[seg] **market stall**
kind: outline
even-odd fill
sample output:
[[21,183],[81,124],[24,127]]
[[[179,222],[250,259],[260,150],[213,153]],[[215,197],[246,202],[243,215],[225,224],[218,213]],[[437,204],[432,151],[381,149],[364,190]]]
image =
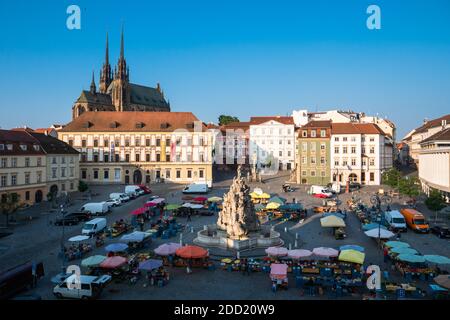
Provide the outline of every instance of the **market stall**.
[[333,234],[335,237],[335,239],[342,239],[346,238],[345,227],[346,225],[343,219],[335,215],[329,215],[325,217],[320,219],[321,226],[325,228],[333,228]]
[[114,244],[110,244],[104,248],[107,253],[108,251],[108,256],[112,256],[119,253],[124,253],[127,251],[128,247],[128,245],[123,243],[112,243]]
[[141,249],[143,248],[150,243],[151,243],[151,233],[143,232],[139,231],[135,231],[129,234],[126,234],[121,237],[121,241],[128,243],[129,248],[132,249]]
[[169,273],[163,266],[163,260],[148,259],[139,263],[138,270],[146,272],[146,277],[149,285],[155,285],[161,287],[167,285],[169,280]]
[[67,240],[71,243],[68,247],[64,247],[65,251],[64,249],[65,256],[68,261],[79,259],[83,257],[86,254],[92,251],[93,249],[91,244],[86,242],[92,239],[88,236],[84,235],[79,235],[70,238]]
[[172,265],[174,261],[173,257],[175,254],[177,249],[181,248],[181,245],[177,243],[166,243],[159,246],[154,250],[155,254],[156,254],[163,257],[164,266],[165,265]]
[[116,281],[117,282],[119,282],[125,279],[129,270],[129,267],[127,263],[128,262],[127,258],[119,256],[113,256],[107,258],[99,264],[99,268],[103,270],[105,272],[111,275]]
[[108,234],[112,237],[117,237],[127,232],[132,229],[132,228],[131,224],[126,221],[122,219],[119,220],[114,222],[112,226],[108,229]]
[[288,254],[288,249],[283,247],[268,247],[265,251],[268,255],[270,257],[278,257],[287,256]]
[[174,260],[175,266],[187,267],[187,272],[191,274],[191,268],[198,267],[206,268],[209,267],[209,255],[208,251],[198,246],[191,245],[187,245],[177,249],[175,253],[178,258]]
[[288,282],[287,271],[288,267],[286,264],[274,263],[270,265],[270,276],[272,283],[272,289],[274,292],[279,288],[287,289],[288,287]]

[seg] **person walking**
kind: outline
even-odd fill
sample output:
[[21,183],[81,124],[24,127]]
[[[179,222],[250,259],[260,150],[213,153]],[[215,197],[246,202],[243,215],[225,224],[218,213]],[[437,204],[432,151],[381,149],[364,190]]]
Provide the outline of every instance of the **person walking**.
[[189,208],[187,215],[187,221],[190,222],[191,220],[191,211]]
[[384,259],[384,263],[388,263],[389,259],[389,255],[388,248],[386,247],[384,247],[383,252]]

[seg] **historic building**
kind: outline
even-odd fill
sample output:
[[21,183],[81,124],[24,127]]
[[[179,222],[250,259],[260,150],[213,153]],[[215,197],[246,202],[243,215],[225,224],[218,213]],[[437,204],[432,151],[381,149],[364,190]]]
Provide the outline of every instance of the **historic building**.
[[100,72],[100,77],[99,90],[97,90],[93,73],[90,90],[83,90],[73,106],[72,111],[73,120],[85,112],[92,111],[170,111],[170,103],[165,100],[164,93],[158,83],[156,88],[149,87],[136,84],[130,82],[130,74],[124,54],[124,39],[122,30],[121,41],[120,54],[117,65],[112,72],[109,60],[108,36],[106,39],[106,46],[105,61]]
[[106,112],[86,112],[75,119],[58,132],[59,138],[71,145],[81,153],[80,170],[80,178],[90,183],[107,184],[105,183],[148,184],[163,179],[167,181],[186,184],[200,182],[212,184],[212,134],[202,122],[189,112]]
[[16,193],[19,197],[19,202],[23,204],[30,204],[38,203],[46,199],[47,193],[51,191],[58,195],[63,191],[76,191],[78,186],[78,152],[63,142],[49,135],[34,132],[32,129],[28,129],[0,130],[0,189],[1,201],[5,201],[7,193]]
[[297,136],[296,176],[297,184],[308,184],[325,185],[329,183],[331,178],[330,171],[330,148],[331,126],[331,121],[311,121],[297,130]]

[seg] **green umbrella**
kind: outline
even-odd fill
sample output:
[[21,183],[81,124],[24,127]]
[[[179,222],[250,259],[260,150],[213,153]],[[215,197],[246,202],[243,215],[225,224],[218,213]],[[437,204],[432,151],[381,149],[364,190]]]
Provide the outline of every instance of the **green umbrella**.
[[164,209],[169,211],[178,209],[182,207],[181,205],[175,204],[169,204],[165,206]]
[[450,259],[444,256],[436,255],[424,255],[425,260],[428,262],[434,263],[437,264],[450,264]]
[[257,204],[254,206],[256,211],[263,211],[265,208],[266,207],[262,204]]
[[276,196],[271,198],[270,197],[269,202],[274,202],[279,204],[282,205],[284,204],[286,200],[280,197]]
[[389,241],[385,243],[385,246],[390,247],[409,247],[411,246],[407,243],[399,241]]
[[101,263],[106,259],[106,257],[101,255],[93,255],[95,256],[91,256],[82,260],[81,265],[85,267],[93,267],[97,266]]
[[411,254],[413,255],[418,254],[418,251],[414,249],[406,247],[393,247],[390,251],[390,252],[398,254]]
[[411,254],[401,254],[397,256],[397,259],[401,261],[413,263],[422,263],[426,261],[424,256],[422,256]]

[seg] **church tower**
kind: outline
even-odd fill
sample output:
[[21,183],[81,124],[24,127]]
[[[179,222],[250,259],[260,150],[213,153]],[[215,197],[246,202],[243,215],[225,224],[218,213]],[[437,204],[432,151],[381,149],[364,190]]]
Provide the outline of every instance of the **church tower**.
[[120,56],[115,70],[114,77],[112,92],[112,103],[117,111],[123,111],[130,102],[129,76],[129,71],[126,65],[126,61],[124,57],[124,38],[123,29],[122,27],[121,41]]
[[105,61],[102,68],[100,72],[100,80],[99,89],[100,93],[106,93],[108,88],[112,81],[112,78],[111,67],[109,63],[109,49],[108,38],[108,34],[106,34],[106,44]]

